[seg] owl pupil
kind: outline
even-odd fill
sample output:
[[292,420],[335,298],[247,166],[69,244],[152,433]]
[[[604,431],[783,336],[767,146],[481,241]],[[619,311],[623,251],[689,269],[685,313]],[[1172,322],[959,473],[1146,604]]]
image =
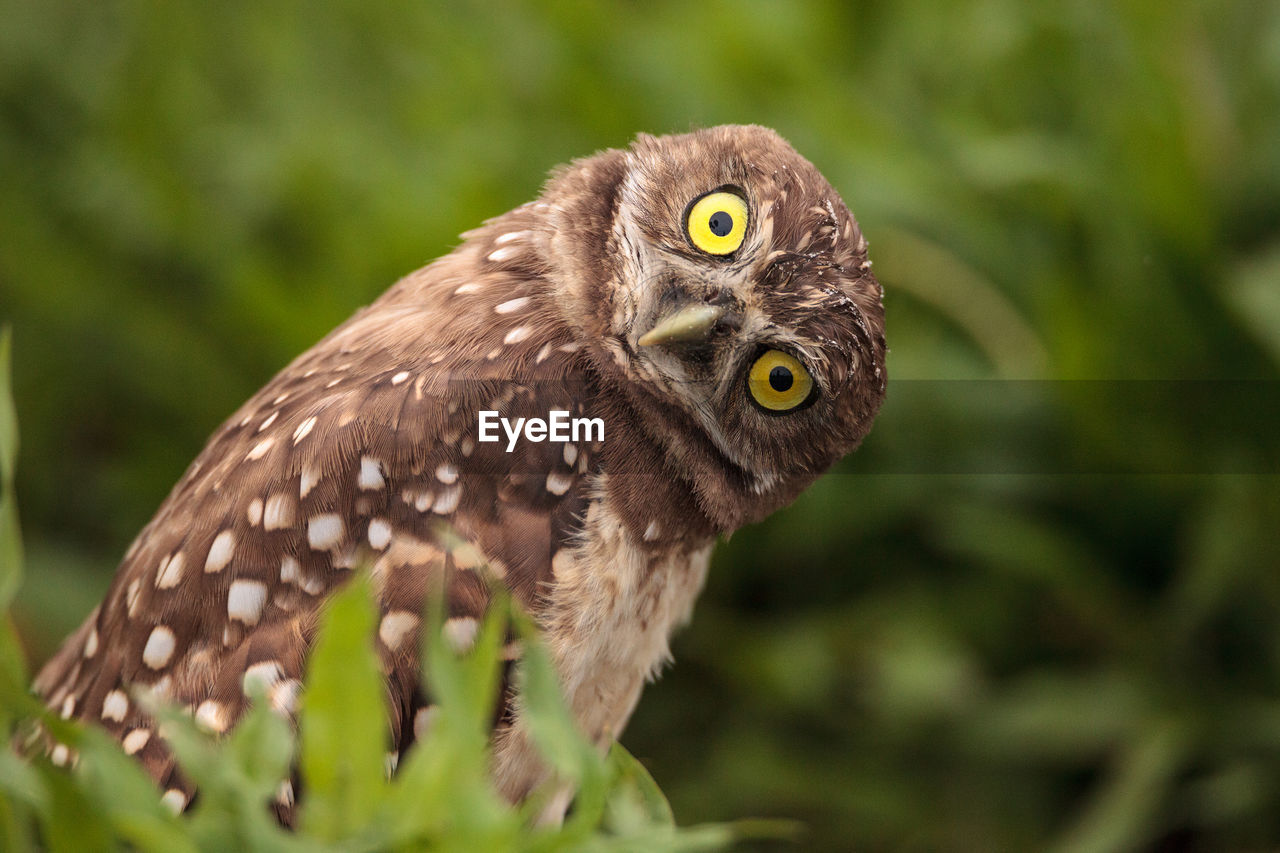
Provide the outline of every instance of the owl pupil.
[[770,387],[777,392],[786,392],[792,387],[794,379],[792,373],[788,368],[779,365],[773,367],[770,371],[768,379]]
[[713,234],[717,236],[723,237],[727,235],[732,231],[733,225],[732,215],[724,211],[718,211],[710,217],[709,223],[709,227]]

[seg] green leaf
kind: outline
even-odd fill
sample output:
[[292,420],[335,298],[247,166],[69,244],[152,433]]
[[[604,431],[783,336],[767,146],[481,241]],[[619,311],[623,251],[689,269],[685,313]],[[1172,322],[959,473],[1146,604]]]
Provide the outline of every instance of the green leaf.
[[1269,351],[1274,362],[1280,365],[1280,286],[1280,243],[1274,243],[1262,251],[1248,258],[1228,283],[1224,291],[1227,304],[1234,309],[1242,324],[1246,326]]
[[673,828],[675,824],[674,815],[667,799],[642,763],[619,743],[615,742],[610,749],[607,760],[611,779],[611,787],[606,815],[606,824],[617,830],[631,830],[651,825]]
[[[269,773],[283,773],[279,744],[266,747],[270,755],[265,761],[245,758],[246,745],[264,741],[272,726],[263,726],[260,717],[271,712],[263,708],[254,708],[240,723],[234,736],[220,739],[200,729],[185,712],[170,706],[148,708],[159,722],[185,776],[196,785],[199,795],[185,819],[189,835],[201,849],[241,848],[264,851],[273,850],[285,851],[297,847],[296,839],[279,827],[269,806],[276,785],[263,779]],[[276,729],[275,735],[289,742],[287,731]],[[240,724],[248,726],[244,735],[239,732]]]
[[[34,824],[31,813],[32,809],[26,804],[0,796],[0,849],[11,851],[23,851],[36,849],[33,836]],[[4,768],[0,766],[0,773]]]
[[470,650],[458,655],[443,636],[444,600],[438,593],[429,599],[426,628],[423,633],[423,683],[433,705],[429,734],[414,746],[397,773],[389,814],[391,840],[398,844],[409,842],[461,845],[461,849],[507,849],[519,835],[521,824],[518,814],[498,795],[490,775],[490,729],[495,714],[502,669],[500,653],[509,623],[507,598],[496,594]]
[[479,629],[474,643],[466,654],[457,654],[443,635],[444,614],[443,593],[432,594],[429,602],[422,654],[424,683],[437,708],[448,713],[458,721],[468,723],[474,736],[487,740],[501,675],[499,653],[508,623],[509,603],[499,594],[491,602],[486,616]]
[[12,483],[19,444],[16,411],[12,396],[11,383],[12,349],[12,329],[6,326],[0,329],[0,481],[7,485]]
[[306,796],[302,804],[301,825],[321,839],[338,839],[369,825],[385,787],[385,762],[387,730],[383,682],[372,644],[375,619],[369,581],[361,572],[330,599],[309,664],[310,671],[300,723],[301,747],[301,770]]
[[41,705],[28,690],[29,681],[23,651],[11,616],[6,612],[0,611],[0,733],[7,734],[14,719],[35,714],[40,711]]
[[579,731],[566,704],[555,667],[535,625],[526,615],[515,613],[513,619],[524,649],[517,675],[517,681],[522,699],[522,718],[542,758],[552,768],[553,776],[525,806],[526,814],[533,814],[564,784],[574,785],[577,793],[572,811],[564,826],[566,833],[583,838],[595,830],[603,816],[606,799],[607,773],[604,760],[598,751]]
[[11,750],[0,750],[0,790],[7,800],[18,802],[37,810],[42,810],[48,807],[48,799],[44,784],[38,772],[27,762],[21,759]]
[[43,831],[42,838],[50,853],[78,853],[91,850],[110,850],[116,848],[115,835],[101,810],[78,779],[64,769],[43,762],[36,766],[49,794],[49,809],[41,814]]
[[1152,828],[1158,825],[1160,810],[1167,801],[1174,779],[1181,770],[1191,741],[1187,727],[1178,721],[1157,719],[1149,722],[1118,757],[1109,777],[1095,791],[1091,801],[1068,832],[1050,849],[1059,853],[1108,853],[1137,849],[1142,839],[1150,837]]
[[546,647],[531,620],[521,614],[514,619],[524,648],[518,672],[519,685],[524,705],[525,718],[537,746],[557,774],[570,781],[581,782],[589,779],[602,782],[605,777],[604,761],[597,751],[580,733],[565,703],[558,675]]
[[77,742],[79,757],[76,772],[76,782],[94,802],[94,810],[108,822],[116,836],[130,842],[141,850],[162,851],[196,851],[196,846],[181,822],[162,804],[155,784],[137,761],[125,755],[117,741],[98,729],[86,727]]
[[17,417],[11,389],[11,329],[7,326],[0,330],[0,609],[6,608],[12,600],[21,582],[22,572],[22,552],[21,535],[13,483],[19,443]]
[[274,796],[281,782],[289,778],[295,747],[295,738],[288,723],[278,714],[273,712],[264,697],[255,696],[253,705],[245,716],[236,726],[226,744],[226,751],[244,780],[245,793],[251,799],[264,802]]

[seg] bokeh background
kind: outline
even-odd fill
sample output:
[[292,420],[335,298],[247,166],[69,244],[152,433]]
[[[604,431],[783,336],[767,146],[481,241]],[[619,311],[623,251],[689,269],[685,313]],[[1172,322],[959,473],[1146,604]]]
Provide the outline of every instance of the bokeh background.
[[827,175],[859,217],[887,295],[889,400],[866,445],[789,509],[722,545],[693,625],[674,643],[678,665],[645,696],[624,741],[651,768],[683,823],[748,816],[800,818],[809,850],[1267,850],[1280,844],[1280,3],[1225,0],[740,2],[363,3],[0,0],[0,320],[14,325],[16,397],[24,435],[19,487],[30,564],[17,615],[34,666],[98,600],[121,553],[216,425],[275,371],[398,277],[451,248],[459,232],[535,196],[550,166],[633,137],[734,121],[774,126]]

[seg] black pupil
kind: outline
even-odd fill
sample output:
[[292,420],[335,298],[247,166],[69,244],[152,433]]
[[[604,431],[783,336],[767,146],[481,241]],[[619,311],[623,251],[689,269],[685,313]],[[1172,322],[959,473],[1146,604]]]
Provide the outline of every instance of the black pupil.
[[783,366],[779,365],[773,367],[770,371],[768,380],[771,388],[778,392],[786,392],[792,387],[794,379],[791,370]]
[[733,218],[727,211],[717,211],[709,218],[709,228],[715,236],[723,237],[729,234],[733,228]]

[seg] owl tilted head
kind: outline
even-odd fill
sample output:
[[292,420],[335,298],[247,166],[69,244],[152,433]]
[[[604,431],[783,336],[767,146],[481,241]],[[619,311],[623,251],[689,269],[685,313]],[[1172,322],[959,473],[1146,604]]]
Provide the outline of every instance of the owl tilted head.
[[662,449],[664,471],[639,470],[636,474],[684,479],[715,528],[727,532],[783,506],[865,437],[885,393],[882,289],[870,271],[866,243],[852,214],[823,176],[774,131],[759,126],[721,126],[676,136],[640,136],[626,151],[610,151],[574,163],[552,180],[543,198],[568,198],[552,208],[558,235],[553,244],[568,262],[568,317],[596,347],[588,349],[611,388],[619,389],[618,411],[634,410],[641,431]]

